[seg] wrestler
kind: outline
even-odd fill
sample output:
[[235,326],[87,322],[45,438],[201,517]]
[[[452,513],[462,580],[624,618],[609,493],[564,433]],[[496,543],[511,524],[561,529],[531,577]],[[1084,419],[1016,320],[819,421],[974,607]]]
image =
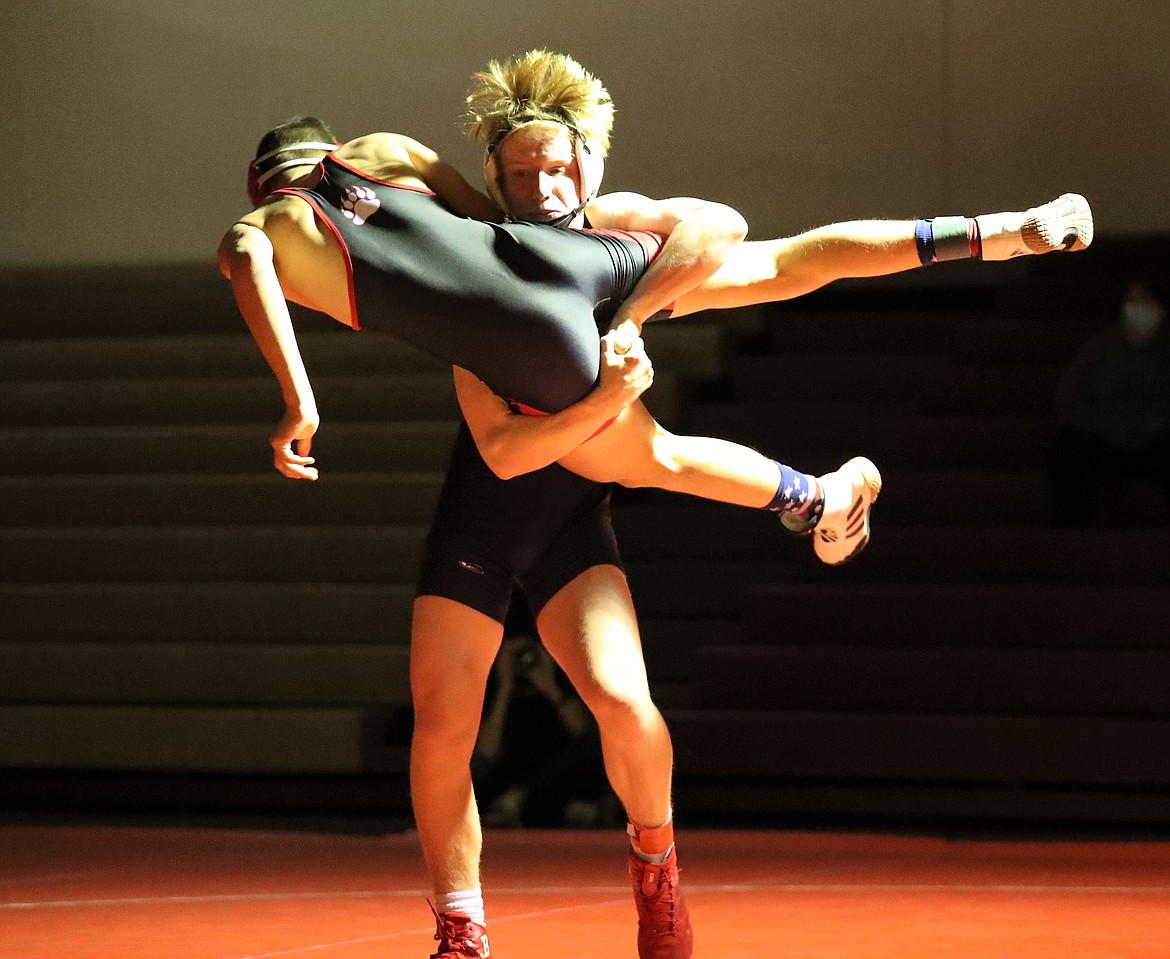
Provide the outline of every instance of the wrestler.
[[[518,429],[535,425],[510,414],[476,376],[456,370],[456,385],[467,423],[456,444],[424,555],[412,640],[412,684],[416,712],[411,794],[436,900],[440,959],[486,955],[486,920],[477,864],[482,841],[467,764],[475,740],[483,694],[514,584],[524,591],[543,640],[593,711],[604,732],[609,776],[630,821],[629,869],[639,916],[638,952],[641,959],[682,959],[692,954],[693,934],[679,882],[670,804],[670,738],[650,698],[634,612],[609,519],[607,487],[586,483],[554,465],[502,483],[514,457],[558,455],[562,450]],[[486,143],[485,176],[490,194],[512,218],[566,226],[585,222],[620,229],[651,229],[687,243],[701,243],[704,209],[700,201],[657,201],[627,193],[598,196],[613,109],[600,83],[568,57],[536,51],[477,75],[469,102],[472,132]],[[969,233],[982,227],[988,260],[1010,253],[1084,247],[1091,239],[1091,216],[1079,197],[1039,211],[970,221],[958,218],[922,223],[869,221],[835,225],[794,238],[737,246],[719,272],[691,296],[710,306],[731,306],[795,296],[842,277],[880,275],[972,253]],[[638,329],[645,318],[634,306],[624,316]],[[460,698],[447,695],[452,675],[459,677]],[[658,279],[647,273],[635,292],[643,292]],[[1010,219],[1021,228],[1010,236]]]
[[[431,151],[407,137],[376,133],[330,149],[331,132],[316,118],[296,118],[266,135],[250,168],[250,193],[259,206],[232,225],[220,246],[219,265],[232,282],[240,310],[281,385],[287,411],[271,440],[278,470],[292,478],[315,479],[310,443],[318,424],[315,399],[297,347],[285,297],[353,327],[383,330],[476,375],[499,408],[530,413],[565,412],[553,420],[528,415],[508,424],[509,431],[543,438],[525,445],[525,455],[492,465],[506,475],[539,468],[572,453],[570,469],[594,480],[663,488],[818,521],[835,535],[813,545],[823,562],[843,563],[868,543],[868,511],[880,488],[880,475],[863,457],[820,479],[784,466],[742,446],[705,438],[674,437],[659,428],[638,401],[624,407],[605,391],[590,397],[604,363],[640,392],[649,384],[653,371],[637,339],[610,337],[599,345],[598,325],[610,322],[633,301],[647,316],[667,305],[678,284],[668,278],[682,271],[690,282],[718,267],[709,249],[684,270],[672,258],[658,272],[669,279],[648,296],[629,296],[664,244],[652,233],[557,230],[541,225],[486,223],[455,214],[435,193],[461,212],[491,212],[491,206]],[[722,207],[723,217],[733,222],[709,246],[731,248],[743,235],[742,219]],[[592,413],[602,401],[615,424],[600,434]],[[849,513],[859,511],[864,523],[849,523]],[[491,446],[487,433],[476,440]]]
[[[674,237],[671,231],[688,226],[679,217],[673,200],[656,200],[630,192],[600,193],[616,108],[602,82],[569,56],[538,49],[502,62],[493,61],[474,77],[467,101],[468,132],[485,147],[484,172],[488,193],[510,220],[618,230],[648,230]],[[758,304],[797,297],[839,279],[889,275],[940,262],[973,258],[996,262],[1021,256],[1086,249],[1093,240],[1093,217],[1085,197],[1071,193],[1027,211],[901,220],[861,220],[832,224],[786,238],[747,242],[730,251],[718,271],[678,301],[676,313]],[[647,316],[620,316],[640,327]]]

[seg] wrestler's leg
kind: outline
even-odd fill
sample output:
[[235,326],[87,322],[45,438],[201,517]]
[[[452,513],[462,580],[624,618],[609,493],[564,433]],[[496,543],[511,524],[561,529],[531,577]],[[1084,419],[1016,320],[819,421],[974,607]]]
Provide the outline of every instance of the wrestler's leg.
[[539,613],[536,620],[541,639],[598,721],[607,776],[631,821],[646,826],[660,825],[669,819],[673,755],[669,733],[661,715],[651,698],[634,609],[624,574],[617,567],[607,564],[590,567],[557,592]]
[[651,699],[633,605],[623,573],[615,566],[601,563],[584,571],[559,590],[537,615],[537,625],[543,641],[598,720],[607,775],[626,812],[629,823],[630,847],[626,861],[639,918],[638,955],[644,959],[690,959],[693,953],[693,930],[680,883],[671,804],[672,748],[667,726]]
[[922,265],[917,252],[914,231],[914,221],[884,221],[874,220],[833,224],[790,237],[764,241],[749,241],[734,249],[724,264],[707,282],[677,299],[671,315],[680,316],[706,309],[732,308],[793,298],[808,293],[838,279],[881,276],[915,269]]
[[660,426],[640,401],[626,408],[611,426],[558,461],[562,467],[597,482],[614,482],[627,487],[653,487],[748,507],[765,508],[776,494],[779,481],[778,465],[762,454],[745,446],[716,438],[674,435]]
[[1094,229],[1091,209],[1082,195],[1068,194],[1027,211],[986,214],[973,217],[947,216],[924,220],[859,220],[827,225],[792,237],[741,244],[705,284],[677,299],[672,315],[679,316],[705,309],[732,308],[797,297],[839,279],[884,276],[947,260],[966,259],[1002,260],[1024,255],[1086,248],[1092,241]]
[[410,664],[414,722],[410,761],[411,799],[420,840],[435,894],[478,889],[482,833],[472,785],[470,762],[479,729],[488,675],[502,639],[503,625],[466,605],[443,597],[423,595],[415,599]]
[[793,533],[813,535],[814,552],[820,560],[833,566],[847,561],[867,547],[870,537],[870,511],[881,490],[882,480],[877,467],[865,457],[854,457],[834,471],[817,476],[793,469],[745,446],[716,438],[675,435],[663,429],[639,401],[626,408],[611,426],[558,461],[563,467],[597,482],[615,482],[626,487],[651,487],[778,513],[784,526]]

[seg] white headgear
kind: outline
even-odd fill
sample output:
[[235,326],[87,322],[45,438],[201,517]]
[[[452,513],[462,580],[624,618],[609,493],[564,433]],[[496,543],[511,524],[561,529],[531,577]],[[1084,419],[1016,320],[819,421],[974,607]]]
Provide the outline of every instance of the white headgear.
[[313,159],[304,157],[282,161],[274,165],[263,173],[259,172],[260,164],[276,155],[293,150],[318,149],[331,152],[337,148],[337,143],[311,142],[301,142],[282,146],[257,157],[249,164],[247,186],[249,198],[257,206],[264,198],[263,185],[276,174],[294,166],[315,163]]
[[[590,143],[576,127],[562,120],[556,120],[568,130],[573,142],[574,155],[580,179],[579,202],[574,209],[549,222],[555,226],[566,228],[576,225],[584,210],[595,198],[599,190],[604,173],[604,156],[600,146]],[[496,158],[500,146],[512,133],[523,127],[515,127],[500,134],[487,148],[484,159],[484,177],[489,196],[510,220],[514,219],[506,201],[501,184],[502,172]]]

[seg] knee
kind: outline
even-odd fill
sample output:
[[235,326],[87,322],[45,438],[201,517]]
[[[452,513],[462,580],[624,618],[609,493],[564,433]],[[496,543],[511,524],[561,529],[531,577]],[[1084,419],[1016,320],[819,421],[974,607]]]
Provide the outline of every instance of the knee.
[[587,703],[603,736],[608,739],[618,738],[628,740],[638,739],[648,730],[662,723],[662,719],[647,690],[642,694],[604,690],[598,690],[588,698]]
[[649,443],[640,448],[641,454],[615,481],[621,485],[631,488],[649,487],[670,490],[683,469],[683,461],[677,437],[656,424],[654,432]]
[[[428,755],[441,755],[448,758],[465,757],[470,760],[478,735],[481,717],[479,709],[469,708],[457,702],[453,703],[440,700],[420,706],[416,700],[412,741],[412,750]],[[456,700],[460,697],[450,697]]]

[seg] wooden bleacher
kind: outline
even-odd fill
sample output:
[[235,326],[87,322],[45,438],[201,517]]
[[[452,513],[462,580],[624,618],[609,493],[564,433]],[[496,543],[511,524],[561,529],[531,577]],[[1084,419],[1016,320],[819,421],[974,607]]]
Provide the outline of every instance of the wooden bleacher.
[[[721,332],[713,316],[650,331],[658,373],[650,403],[671,429],[737,438],[792,464],[820,472],[861,451],[876,459],[885,476],[871,551],[841,570],[817,566],[808,543],[785,536],[769,516],[650,491],[618,493],[615,508],[654,685],[676,737],[678,809],[712,823],[1003,821],[1164,824],[1170,817],[1170,694],[1164,681],[1170,653],[1170,531],[1122,519],[1110,530],[1055,530],[1047,524],[1044,467],[1054,377],[1082,340],[1105,325],[1134,256],[1105,242],[1083,257],[1052,257],[958,274],[957,285],[860,283],[734,318]],[[15,318],[0,335],[0,440],[9,453],[0,499],[0,779],[24,806],[51,805],[83,781],[105,806],[134,808],[149,801],[237,808],[244,787],[253,805],[335,807],[406,815],[407,651],[413,573],[454,430],[456,406],[443,367],[390,341],[303,318],[302,342],[326,424],[315,445],[324,473],[319,484],[293,484],[272,471],[264,440],[280,411],[275,386],[237,317],[228,286],[210,266],[7,272],[0,288]]]

